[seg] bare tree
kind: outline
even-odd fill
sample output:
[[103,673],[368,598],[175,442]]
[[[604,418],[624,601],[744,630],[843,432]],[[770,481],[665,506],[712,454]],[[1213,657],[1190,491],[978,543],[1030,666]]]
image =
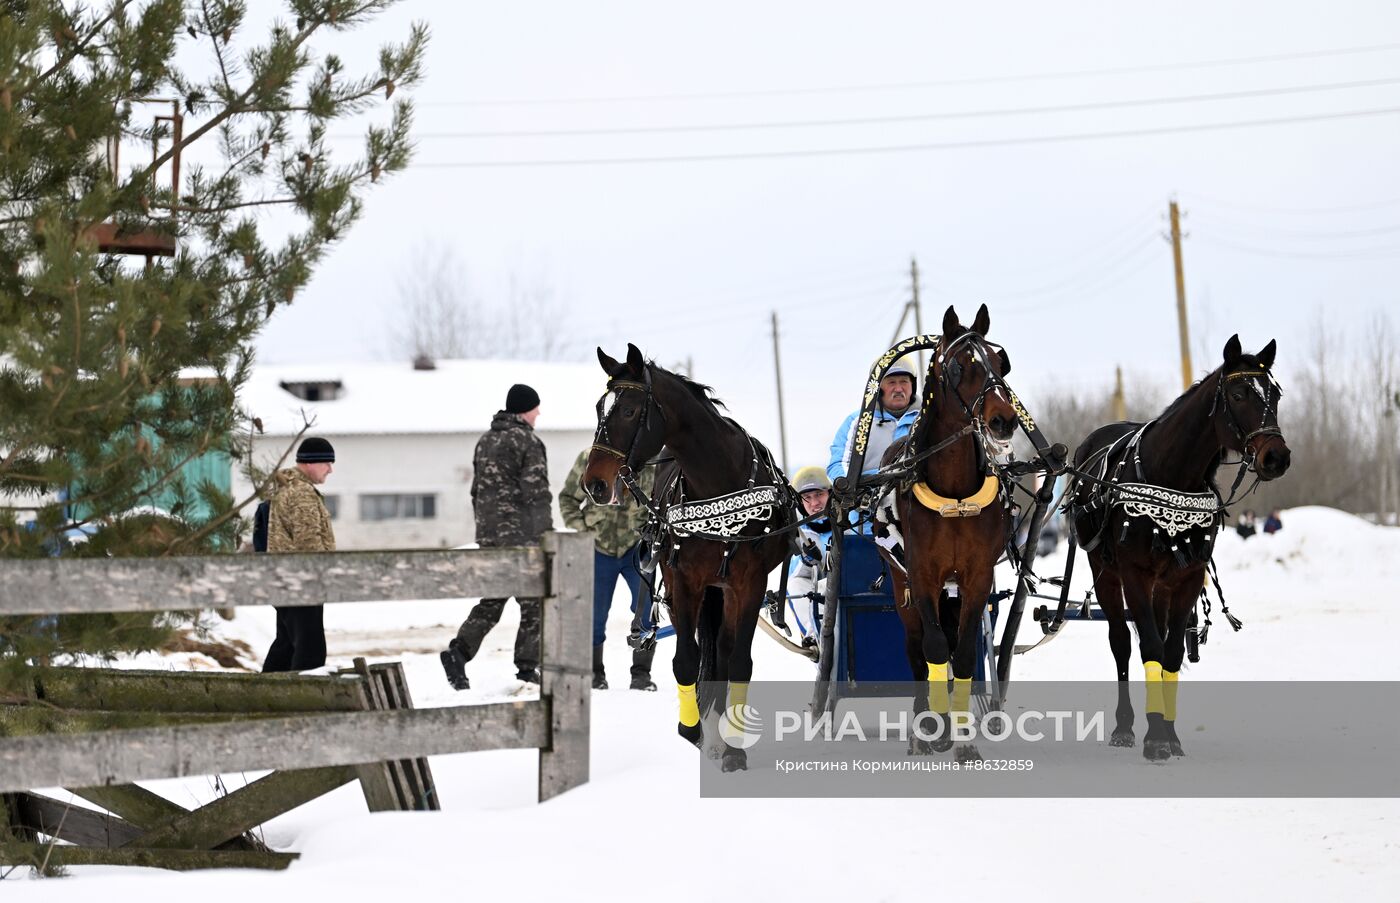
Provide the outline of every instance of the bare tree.
[[567,356],[571,346],[563,327],[565,309],[551,284],[543,274],[525,278],[513,269],[498,300],[488,303],[473,290],[465,265],[449,246],[432,243],[416,254],[398,278],[398,303],[388,330],[391,355],[400,358],[436,360],[470,358],[556,360]]
[[465,267],[452,249],[446,245],[436,244],[419,249],[398,277],[398,304],[388,330],[391,351],[396,357],[425,358],[432,360],[471,357],[480,343],[478,333],[484,324],[479,323]]

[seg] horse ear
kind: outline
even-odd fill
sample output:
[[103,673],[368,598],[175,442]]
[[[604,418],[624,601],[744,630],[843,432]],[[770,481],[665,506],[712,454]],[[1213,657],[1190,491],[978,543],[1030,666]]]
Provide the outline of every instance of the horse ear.
[[1002,348],[998,353],[1002,367],[1002,372],[1001,374],[1003,377],[1010,373],[1011,366],[1007,352]]
[[605,353],[601,347],[597,347],[597,351],[599,362],[603,370],[611,377],[619,370],[620,366],[619,362]]
[[1261,350],[1257,356],[1259,364],[1265,369],[1270,369],[1274,363],[1276,352],[1276,340],[1270,340],[1270,342]]
[[632,369],[634,375],[640,377],[645,368],[645,360],[641,351],[633,344],[629,342],[628,349],[627,365]]
[[1234,334],[1227,342],[1223,352],[1223,357],[1226,367],[1234,367],[1240,360],[1242,353],[1241,343],[1238,334]]
[[947,309],[943,319],[942,332],[945,337],[951,336],[962,331],[960,322],[953,305],[950,305]]
[[970,330],[984,337],[987,335],[990,325],[990,315],[985,303],[980,306]]

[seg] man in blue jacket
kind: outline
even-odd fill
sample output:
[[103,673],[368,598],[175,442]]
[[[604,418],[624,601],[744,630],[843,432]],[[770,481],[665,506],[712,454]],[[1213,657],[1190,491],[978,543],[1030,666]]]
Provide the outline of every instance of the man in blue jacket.
[[[890,366],[880,383],[880,398],[877,403],[867,443],[862,472],[868,474],[878,470],[882,456],[893,442],[907,435],[918,413],[917,390],[917,374],[906,356]],[[844,419],[833,440],[827,474],[833,481],[847,473],[857,420],[860,414],[859,410]]]

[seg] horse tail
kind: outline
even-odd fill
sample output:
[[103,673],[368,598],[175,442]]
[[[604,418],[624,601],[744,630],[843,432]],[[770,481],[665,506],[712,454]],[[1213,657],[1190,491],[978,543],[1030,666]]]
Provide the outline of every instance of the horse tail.
[[717,682],[718,641],[723,619],[724,598],[722,589],[708,586],[704,591],[699,612],[697,635],[700,654],[698,706],[701,712],[716,711],[723,707],[726,689]]

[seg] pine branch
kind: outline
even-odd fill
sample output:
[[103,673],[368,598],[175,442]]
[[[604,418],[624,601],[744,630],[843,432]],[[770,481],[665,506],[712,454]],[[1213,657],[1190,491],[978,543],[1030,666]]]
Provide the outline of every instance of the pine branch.
[[117,0],[107,15],[96,23],[90,31],[81,39],[75,42],[72,50],[65,54],[59,54],[54,64],[34,79],[35,83],[43,82],[57,72],[64,70],[76,59],[91,48],[91,44],[111,21],[133,4],[134,0]]

